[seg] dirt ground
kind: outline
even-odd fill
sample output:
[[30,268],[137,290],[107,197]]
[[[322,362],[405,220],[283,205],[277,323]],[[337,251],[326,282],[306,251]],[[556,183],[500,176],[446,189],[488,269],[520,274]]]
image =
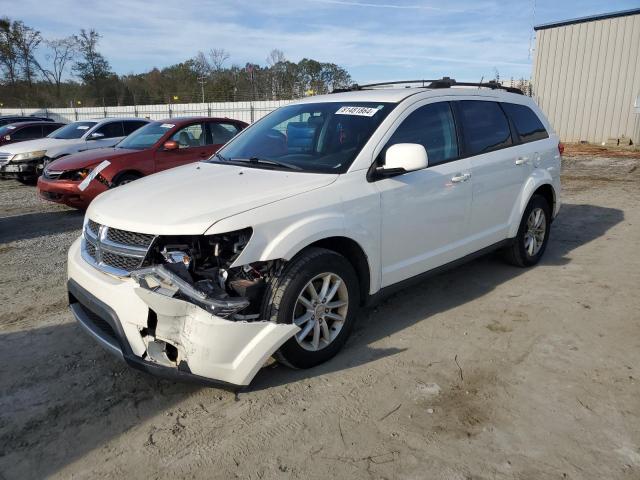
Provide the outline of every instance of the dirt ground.
[[508,266],[493,254],[399,293],[375,309],[363,311],[356,329],[345,350],[329,363],[308,371],[294,371],[273,363],[262,370],[248,389],[240,393],[163,381],[127,368],[102,350],[74,323],[65,299],[65,253],[81,227],[82,214],[38,201],[33,188],[9,182],[0,185],[0,479],[64,478],[423,479],[639,479],[640,471],[640,160],[636,158],[599,158],[578,155],[564,161],[564,206],[553,228],[545,258],[537,268],[522,270]]

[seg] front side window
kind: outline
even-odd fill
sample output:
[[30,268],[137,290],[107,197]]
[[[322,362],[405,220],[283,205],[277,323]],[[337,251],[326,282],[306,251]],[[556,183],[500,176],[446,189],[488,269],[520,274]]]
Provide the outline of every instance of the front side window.
[[96,130],[95,133],[99,133],[103,134],[103,138],[111,138],[120,137],[124,136],[122,122],[116,121],[118,122],[111,122],[103,125]]
[[441,102],[420,107],[409,115],[396,130],[388,142],[386,148],[399,143],[414,143],[422,145],[427,152],[429,165],[436,165],[459,157],[455,125],[451,108],[448,102]]
[[87,133],[88,130],[95,126],[97,122],[87,121],[81,121],[77,122],[74,122],[65,126],[60,128],[49,135],[49,138],[62,139],[76,139],[80,138]]
[[498,103],[490,101],[466,100],[458,102],[465,142],[466,150],[468,155],[477,155],[489,152],[512,145],[511,134],[508,121],[504,113]]
[[172,141],[176,141],[181,149],[186,148],[201,146],[206,144],[204,132],[202,126],[202,124],[198,123],[183,128],[177,131],[171,138]]
[[307,103],[285,106],[275,111],[240,133],[229,143],[210,161],[240,162],[260,168],[278,168],[320,173],[345,173],[365,144],[383,120],[395,106],[395,104],[375,102],[326,102],[324,103]]
[[505,103],[501,103],[502,107],[511,119],[522,142],[525,143],[548,138],[549,136],[544,126],[536,114],[528,107],[524,105]]

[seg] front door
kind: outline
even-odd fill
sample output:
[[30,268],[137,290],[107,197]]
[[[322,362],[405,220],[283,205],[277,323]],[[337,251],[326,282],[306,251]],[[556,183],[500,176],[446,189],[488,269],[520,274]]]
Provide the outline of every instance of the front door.
[[382,287],[387,286],[442,265],[470,253],[467,240],[472,188],[469,159],[460,159],[455,125],[451,108],[448,102],[426,104],[413,110],[402,122],[388,141],[382,155],[389,146],[398,143],[417,143],[424,146],[428,154],[429,166],[425,169],[377,181],[376,185],[381,195],[381,237]]
[[178,149],[170,150],[165,150],[161,147],[156,153],[155,171],[160,171],[194,162],[208,158],[213,153],[212,147],[207,140],[208,136],[205,131],[202,123],[197,123],[183,127],[171,136],[169,140],[174,141],[178,143]]

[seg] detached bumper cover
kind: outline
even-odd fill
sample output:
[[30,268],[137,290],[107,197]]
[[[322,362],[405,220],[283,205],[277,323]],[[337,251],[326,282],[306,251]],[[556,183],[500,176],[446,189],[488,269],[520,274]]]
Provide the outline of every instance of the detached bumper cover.
[[[261,321],[249,322],[228,320],[218,317],[191,303],[141,288],[130,279],[117,279],[96,270],[81,259],[77,241],[69,251],[69,277],[68,284],[70,308],[81,325],[99,343],[110,352],[121,357],[133,367],[165,378],[194,381],[217,385],[248,385],[266,361],[279,347],[299,330],[298,326]],[[155,317],[154,328],[149,332],[148,319]],[[161,349],[163,345],[171,347],[171,355]]]

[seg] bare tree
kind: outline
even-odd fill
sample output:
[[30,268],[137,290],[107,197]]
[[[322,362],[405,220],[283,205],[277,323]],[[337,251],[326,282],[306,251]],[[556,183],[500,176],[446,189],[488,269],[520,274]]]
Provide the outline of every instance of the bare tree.
[[13,32],[13,24],[11,20],[5,16],[0,19],[0,63],[1,64],[9,84],[11,85],[15,85],[19,76],[19,55]]
[[273,49],[269,54],[266,59],[266,62],[269,67],[272,67],[278,64],[286,61],[286,59],[285,55],[283,51],[279,49]]
[[193,59],[194,70],[199,77],[202,77],[209,74],[212,69],[211,65],[205,54],[200,50]]
[[44,77],[50,84],[55,85],[56,91],[56,97],[60,99],[62,81],[67,67],[73,60],[77,53],[77,44],[73,36],[64,38],[44,41],[49,50],[45,55],[45,59],[50,63],[50,68],[40,68]]
[[230,54],[226,50],[219,48],[215,48],[210,50],[209,55],[210,61],[214,71],[218,72],[222,70],[225,62],[230,58]]
[[21,20],[14,23],[14,39],[17,46],[22,72],[29,86],[31,86],[37,70],[39,67],[37,60],[35,58],[35,52],[42,41],[42,37],[39,31],[27,26]]
[[96,97],[99,97],[102,93],[102,85],[107,78],[112,74],[110,65],[103,55],[97,49],[98,42],[101,37],[98,32],[92,29],[88,31],[81,29],[80,35],[75,35],[74,39],[76,43],[80,59],[74,63],[73,69],[76,73],[85,83],[93,87]]

